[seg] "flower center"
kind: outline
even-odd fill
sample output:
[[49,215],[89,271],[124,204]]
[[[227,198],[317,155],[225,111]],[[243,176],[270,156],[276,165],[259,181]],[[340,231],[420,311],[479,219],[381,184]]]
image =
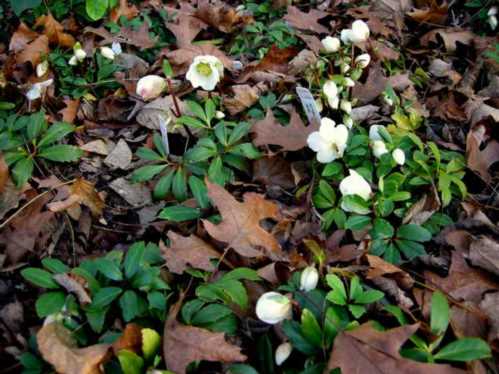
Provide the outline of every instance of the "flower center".
[[199,63],[196,67],[197,72],[202,75],[207,77],[211,75],[212,73],[212,69],[209,63]]

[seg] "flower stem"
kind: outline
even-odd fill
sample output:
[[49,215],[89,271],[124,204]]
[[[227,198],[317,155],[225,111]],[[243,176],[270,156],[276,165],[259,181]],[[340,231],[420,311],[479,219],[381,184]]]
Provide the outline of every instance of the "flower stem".
[[166,79],[168,87],[169,94],[172,96],[173,104],[174,102],[175,111],[173,111],[173,112],[176,117],[180,117],[181,113],[176,96],[173,91],[173,89],[171,81],[169,77],[166,77]]

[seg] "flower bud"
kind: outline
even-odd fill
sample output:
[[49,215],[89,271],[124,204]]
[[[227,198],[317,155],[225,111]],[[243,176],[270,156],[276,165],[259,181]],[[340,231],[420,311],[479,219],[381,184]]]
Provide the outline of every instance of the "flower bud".
[[339,39],[335,37],[328,36],[321,40],[321,42],[325,51],[329,53],[337,52],[340,48],[340,39]]
[[351,129],[353,126],[353,120],[350,116],[346,115],[344,115],[343,118],[343,124],[349,129]]
[[111,48],[107,47],[102,47],[101,46],[100,51],[102,55],[102,56],[110,60],[114,60],[115,56],[115,52]]
[[30,89],[26,92],[26,97],[31,101],[35,100],[41,97],[49,86],[53,84],[53,79],[49,79],[44,81],[33,84]]
[[354,87],[355,85],[355,81],[349,77],[345,77],[344,80],[345,78],[345,86],[348,87]]
[[81,48],[75,50],[74,55],[78,61],[79,62],[83,61],[86,57],[87,55],[85,51]]
[[115,55],[119,55],[122,54],[122,48],[120,43],[118,42],[113,42],[111,48]]
[[283,343],[278,346],[275,352],[275,362],[277,366],[281,366],[283,362],[287,360],[290,355],[292,351],[292,345],[288,342],[284,343]]
[[403,150],[399,148],[397,148],[392,152],[392,156],[395,161],[398,165],[404,165],[405,161],[405,154]]
[[339,187],[340,191],[343,196],[353,195],[357,195],[366,200],[370,198],[372,191],[369,183],[358,173],[355,170],[351,169],[349,171],[350,175],[344,178],[340,183]]
[[76,56],[73,55],[70,59],[69,58],[68,64],[72,66],[76,66],[78,64],[78,60]]
[[488,17],[488,21],[489,25],[490,26],[492,30],[494,30],[496,29],[498,24],[498,20],[496,15],[492,15]]
[[363,68],[367,67],[369,64],[371,60],[371,58],[369,54],[365,53],[360,55],[355,58],[355,64],[360,67]]
[[39,78],[43,76],[47,73],[49,68],[49,64],[47,60],[42,61],[44,62],[39,63],[36,67],[36,74]]
[[166,83],[165,79],[159,76],[155,75],[148,75],[143,77],[138,81],[136,89],[136,93],[141,96],[143,100],[147,101],[148,100],[154,99],[161,95],[161,94],[166,87]]
[[225,114],[221,111],[216,111],[215,116],[216,119],[221,119],[225,118]]
[[351,69],[350,65],[346,63],[342,63],[340,67],[341,73],[343,74],[347,73]]
[[256,306],[256,314],[259,319],[266,323],[271,324],[276,324],[291,316],[292,311],[292,307],[291,300],[287,297],[277,292],[267,292],[262,295],[258,300]]
[[350,114],[352,110],[352,103],[350,101],[346,100],[341,100],[340,107],[340,109],[344,111],[345,113]]
[[376,140],[372,142],[372,146],[373,154],[376,158],[380,158],[382,155],[387,153],[388,151],[385,144],[382,140]]
[[308,266],[302,271],[300,279],[300,290],[307,292],[312,290],[316,288],[318,283],[319,277],[319,275],[317,269],[313,266]]
[[338,91],[337,85],[336,85],[334,81],[330,80],[323,85],[323,92],[327,99],[329,106],[333,109],[337,109],[339,104]]

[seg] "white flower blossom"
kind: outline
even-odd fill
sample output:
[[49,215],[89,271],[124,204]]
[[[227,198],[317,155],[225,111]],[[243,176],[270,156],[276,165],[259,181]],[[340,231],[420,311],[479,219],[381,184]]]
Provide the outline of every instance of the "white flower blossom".
[[354,87],[355,85],[355,81],[349,77],[346,77],[344,78],[345,82],[345,86],[348,87]]
[[307,292],[312,290],[316,288],[319,280],[319,274],[317,270],[314,266],[308,266],[302,271],[300,279],[300,290]]
[[115,52],[111,48],[104,46],[105,47],[100,47],[100,52],[102,56],[110,60],[114,60],[115,56]]
[[119,55],[122,54],[122,48],[120,43],[118,42],[113,42],[111,48],[115,55]]
[[216,119],[221,119],[225,118],[225,114],[221,111],[216,111],[215,116]]
[[281,364],[288,359],[292,351],[292,346],[289,342],[285,342],[285,343],[280,344],[277,348],[275,352],[275,362],[277,366],[283,365]]
[[348,130],[346,126],[342,124],[337,126],[333,120],[325,117],[321,119],[321,124],[319,130],[314,132],[309,135],[307,141],[308,145],[313,151],[317,152],[317,160],[322,163],[328,163],[342,157],[347,146],[348,134]]
[[384,142],[385,141],[379,140],[375,140],[371,142],[371,143],[373,154],[376,158],[379,158],[384,154],[388,153],[388,151]]
[[41,97],[46,89],[51,85],[53,84],[53,79],[49,79],[44,81],[33,84],[26,94],[26,97],[31,101],[35,100]]
[[370,199],[372,192],[370,185],[361,175],[351,168],[349,171],[350,175],[344,178],[340,183],[339,187],[340,191],[343,196],[354,195],[359,196],[366,201]]
[[371,60],[371,58],[369,54],[365,53],[360,55],[355,58],[355,64],[361,68],[364,68],[368,66]]
[[337,52],[340,48],[341,45],[340,38],[328,36],[321,40],[321,42],[325,51],[329,53]]
[[277,292],[267,292],[260,296],[257,302],[256,307],[256,314],[259,319],[266,323],[271,324],[276,324],[282,321],[287,318],[291,317],[292,307],[291,300],[287,297]]
[[350,101],[346,100],[341,100],[340,105],[340,109],[345,112],[345,113],[350,114],[352,110],[352,104]]
[[333,109],[338,109],[339,104],[338,89],[338,88],[335,82],[331,80],[327,81],[326,81],[323,87],[323,92],[326,97],[329,106]]
[[343,43],[350,44],[350,43],[357,44],[365,42],[369,37],[370,33],[368,24],[361,20],[357,20],[352,23],[351,29],[345,29],[341,31],[341,39]]
[[43,76],[47,73],[49,68],[49,64],[47,60],[44,60],[44,61],[36,65],[36,74],[39,78]]
[[404,165],[405,161],[405,154],[403,150],[399,148],[397,148],[392,152],[392,156],[396,163],[401,166]]
[[72,66],[76,66],[78,64],[78,60],[76,56],[73,55],[70,59],[69,58],[68,64]]
[[351,129],[353,126],[354,121],[353,120],[349,115],[344,115],[343,118],[343,124],[349,129]]
[[148,75],[139,79],[136,89],[136,93],[141,96],[143,100],[147,101],[159,97],[166,87],[166,83],[165,79],[159,76],[155,75]]
[[209,55],[204,55],[200,56],[196,56],[190,66],[186,75],[186,79],[189,80],[194,88],[200,87],[207,91],[212,91],[223,76],[223,64],[217,57]]

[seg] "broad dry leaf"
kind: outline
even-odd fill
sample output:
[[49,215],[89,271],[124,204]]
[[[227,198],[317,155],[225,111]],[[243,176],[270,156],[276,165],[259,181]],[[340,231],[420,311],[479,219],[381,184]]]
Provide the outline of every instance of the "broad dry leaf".
[[235,94],[231,97],[225,96],[223,98],[223,103],[224,107],[228,110],[231,115],[235,115],[241,112],[250,107],[257,102],[260,96],[268,87],[262,83],[259,84],[252,86],[246,84],[242,85],[235,85],[231,86],[231,91]]
[[313,132],[318,130],[318,126],[314,124],[313,125],[305,126],[298,113],[293,109],[290,115],[290,123],[286,126],[282,126],[275,118],[271,109],[267,109],[266,115],[264,119],[257,122],[252,126],[251,132],[255,134],[253,142],[256,146],[269,145],[277,145],[282,147],[282,150],[289,151],[297,151],[307,146],[307,137]]
[[88,207],[94,216],[100,216],[104,207],[104,201],[95,189],[94,184],[82,178],[78,178],[70,187],[70,195],[64,200],[50,203],[48,206],[49,210],[53,212],[59,212],[70,208],[77,204],[81,204]]
[[232,248],[238,253],[243,256],[250,257],[255,257],[264,254],[257,248],[262,248],[266,250],[268,257],[274,257],[281,252],[280,245],[274,237],[260,226],[260,222],[265,219],[270,219],[278,220],[280,216],[278,206],[271,202],[264,199],[263,196],[255,193],[246,193],[243,197],[243,203],[239,202],[227,191],[222,187],[216,184],[207,181],[208,191],[208,195],[215,206],[219,211],[222,217],[221,223],[216,225],[207,220],[203,220],[204,227],[211,236],[217,240],[226,243],[228,248]]
[[47,15],[43,15],[38,18],[34,26],[36,28],[43,26],[43,32],[48,38],[50,43],[52,43],[62,47],[70,48],[74,46],[75,40],[73,36],[65,32],[63,27],[50,13]]
[[103,373],[100,368],[101,364],[108,359],[110,344],[98,344],[83,348],[77,348],[76,344],[69,330],[59,323],[53,322],[42,327],[37,334],[37,341],[39,350],[44,360],[50,363],[55,368],[58,373],[65,374],[99,374]]
[[[207,24],[225,33],[230,33],[238,25],[242,23],[243,17],[232,7],[225,2],[217,0],[212,1],[208,0],[200,0],[194,15],[203,21]],[[245,23],[249,23],[251,18],[249,16]]]
[[67,291],[71,293],[75,294],[80,304],[83,305],[89,304],[92,301],[87,289],[87,282],[84,278],[74,274],[70,273],[59,273],[54,275],[53,274],[53,279]]
[[290,163],[280,156],[273,156],[271,157],[263,157],[257,160],[253,164],[253,180],[261,183],[267,186],[279,186],[286,189],[295,187],[295,183]]
[[9,51],[18,52],[22,50],[33,40],[38,37],[38,33],[33,31],[23,22],[21,22],[16,30],[12,36],[10,40],[9,47]]
[[499,242],[489,237],[483,235],[474,240],[471,242],[469,250],[469,259],[473,265],[479,267],[488,271],[494,274],[499,275]]
[[431,43],[438,43],[439,37],[442,40],[446,50],[449,52],[455,52],[457,48],[457,42],[461,43],[465,45],[470,45],[475,37],[474,33],[468,30],[465,30],[457,28],[444,28],[430,31],[421,37],[420,40],[422,46],[429,47]]
[[141,335],[142,328],[138,325],[134,323],[130,323],[125,326],[122,334],[112,345],[113,352],[116,354],[121,350],[125,349],[136,353],[141,355],[142,345],[142,333]]
[[441,203],[436,188],[432,184],[430,192],[425,194],[407,210],[402,223],[405,224],[409,223],[414,224],[421,225],[427,221],[432,215],[440,209]]
[[191,43],[196,37],[200,31],[205,29],[209,26],[200,19],[194,16],[196,10],[188,2],[179,2],[180,9],[166,7],[166,10],[172,14],[176,15],[173,20],[166,23],[166,27],[175,35],[177,47],[180,48],[185,48],[191,46]]
[[80,100],[78,99],[74,99],[64,98],[63,101],[66,106],[58,112],[62,117],[62,121],[66,122],[71,123],[75,120],[78,110],[80,106]]
[[164,358],[168,369],[177,374],[184,374],[188,365],[192,362],[201,360],[228,363],[246,361],[246,356],[241,353],[240,348],[225,341],[224,333],[215,333],[203,328],[183,325],[177,321],[176,317],[180,308],[182,299],[177,304],[172,307],[164,328],[163,347]]
[[167,234],[170,241],[169,247],[165,246],[163,242],[160,242],[160,248],[169,270],[174,273],[181,274],[187,269],[189,265],[195,268],[202,269],[208,271],[213,271],[215,268],[210,260],[217,259],[221,256],[213,247],[196,236],[192,235],[185,237],[174,232],[171,231]]
[[2,194],[9,179],[9,169],[7,164],[4,159],[3,154],[0,153],[0,194]]
[[419,329],[419,324],[407,325],[381,332],[374,329],[372,324],[368,322],[353,330],[341,332],[336,338],[332,353],[327,366],[327,372],[339,367],[343,373],[368,373],[389,374],[400,373],[423,374],[463,374],[467,372],[448,365],[423,363],[404,358],[399,353],[401,346]]
[[103,38],[104,39],[98,43],[101,45],[106,45],[117,42],[134,46],[142,50],[154,47],[156,43],[156,38],[152,38],[149,34],[149,26],[148,22],[144,22],[138,29],[122,26],[119,32],[114,34],[102,27],[99,28],[87,27],[84,30],[85,33],[92,33]]
[[318,20],[327,16],[328,13],[314,9],[311,9],[308,13],[302,12],[299,8],[290,5],[287,9],[287,14],[282,18],[285,20],[293,27],[298,29],[316,32],[317,33],[327,33],[329,32],[327,28],[319,23]]
[[46,35],[40,35],[33,41],[20,51],[16,56],[16,61],[19,65],[25,62],[31,62],[32,66],[36,66],[42,59],[45,56],[50,52],[49,45],[49,40]]
[[121,16],[123,16],[130,20],[131,19],[135,17],[139,14],[139,11],[136,6],[132,4],[131,6],[129,5],[128,0],[120,0],[119,5],[113,9],[112,10],[110,16],[111,21],[116,22],[118,21]]
[[371,66],[366,82],[362,84],[360,83],[356,84],[353,88],[352,93],[353,97],[359,100],[362,104],[366,104],[374,100],[384,91],[388,81],[383,72],[383,68],[378,64]]
[[441,4],[436,0],[431,0],[430,6],[423,9],[416,9],[412,11],[407,13],[407,15],[417,22],[420,23],[438,24],[440,25],[445,23],[448,17],[448,5],[446,1]]
[[489,182],[491,181],[491,176],[489,172],[489,167],[495,162],[499,161],[499,143],[495,140],[490,140],[485,147],[482,147],[484,128],[483,126],[478,126],[468,132],[466,144],[466,154],[467,166],[478,174],[484,181]]
[[366,255],[367,260],[369,264],[369,269],[366,275],[366,279],[372,279],[383,276],[389,276],[397,280],[401,287],[406,289],[412,287],[414,283],[414,279],[406,272],[400,268],[392,264],[385,261],[381,258],[377,256],[371,255]]

